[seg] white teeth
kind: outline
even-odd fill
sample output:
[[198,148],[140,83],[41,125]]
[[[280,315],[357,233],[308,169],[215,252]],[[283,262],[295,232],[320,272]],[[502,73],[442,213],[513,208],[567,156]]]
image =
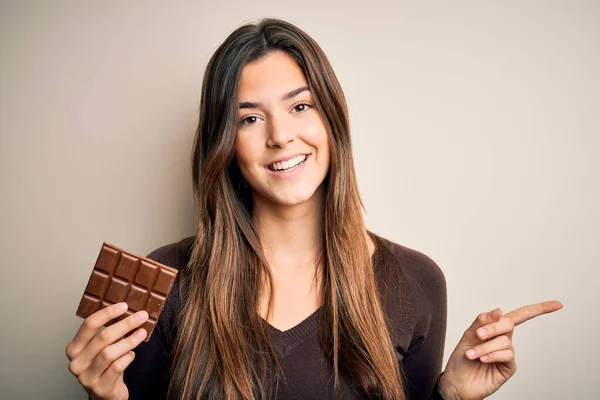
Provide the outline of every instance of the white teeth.
[[283,170],[287,170],[292,168],[306,160],[307,156],[305,155],[300,155],[298,156],[292,158],[292,159],[285,161],[277,162],[270,165],[269,168],[272,170],[278,171]]

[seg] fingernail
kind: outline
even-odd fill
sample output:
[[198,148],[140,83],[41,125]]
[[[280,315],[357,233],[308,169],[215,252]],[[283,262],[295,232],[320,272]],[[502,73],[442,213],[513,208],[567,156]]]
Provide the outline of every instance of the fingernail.
[[146,331],[143,329],[136,331],[134,335],[136,339],[140,340],[144,338],[146,334]]
[[486,361],[488,360],[488,356],[486,355],[481,357],[480,358],[481,361]]
[[120,303],[119,303],[118,307],[118,311],[121,311],[122,312],[127,310],[128,309],[128,305],[124,302]]
[[472,349],[471,349],[466,352],[467,357],[471,358],[475,356],[476,352],[476,350]]
[[148,317],[148,313],[145,311],[140,311],[136,314],[135,319],[141,322],[145,321]]
[[481,338],[485,338],[487,335],[487,330],[484,328],[479,328],[477,332],[479,337]]

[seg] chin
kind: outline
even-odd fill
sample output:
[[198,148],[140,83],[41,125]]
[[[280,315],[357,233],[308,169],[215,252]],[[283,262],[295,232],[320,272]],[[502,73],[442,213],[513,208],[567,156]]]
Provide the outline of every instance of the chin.
[[294,206],[299,205],[305,203],[309,201],[314,197],[317,188],[313,188],[306,190],[297,190],[300,188],[295,188],[295,190],[293,189],[284,193],[268,193],[267,198],[273,203],[278,205],[287,206]]
[[312,194],[306,195],[299,194],[297,195],[286,195],[276,196],[272,199],[275,203],[286,206],[293,206],[305,203],[309,201],[312,197]]

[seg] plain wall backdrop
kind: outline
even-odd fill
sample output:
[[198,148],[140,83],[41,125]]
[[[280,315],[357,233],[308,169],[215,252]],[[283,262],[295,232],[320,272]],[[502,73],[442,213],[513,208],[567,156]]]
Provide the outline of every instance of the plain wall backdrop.
[[592,399],[597,394],[599,317],[600,167],[600,2],[594,1],[348,1],[20,1],[0,1],[0,247],[2,324],[0,398],[85,399],[85,394],[68,370],[64,348],[82,321],[74,314],[103,240],[142,255],[194,232],[189,156],[197,120],[201,81],[208,58],[227,35],[243,23],[270,16],[289,20],[311,34],[327,53],[345,91],[349,104],[356,164],[369,228],[382,236],[431,256],[446,273],[449,295],[449,320],[444,364],[465,329],[479,313],[500,306],[506,312],[526,304],[558,298],[565,309],[517,327],[514,340],[519,371],[492,399]]

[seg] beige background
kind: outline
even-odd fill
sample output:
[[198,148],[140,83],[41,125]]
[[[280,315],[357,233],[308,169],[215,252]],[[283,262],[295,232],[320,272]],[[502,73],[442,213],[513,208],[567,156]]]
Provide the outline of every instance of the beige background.
[[476,315],[500,305],[506,311],[525,304],[555,298],[564,301],[564,310],[520,326],[514,338],[520,371],[493,399],[592,399],[598,388],[599,362],[597,292],[600,227],[600,138],[600,1],[372,1],[366,2],[294,1],[211,2],[87,1],[15,1],[1,1],[0,20],[0,244],[2,329],[0,385],[1,398],[84,399],[84,393],[67,369],[64,347],[82,321],[73,315],[103,239],[141,254],[192,233],[192,203],[188,156],[196,123],[201,80],[209,56],[235,27],[260,16],[278,16],[301,26],[323,46],[338,74],[349,100],[360,188],[366,204],[368,226],[377,233],[430,255],[446,273],[449,292],[449,321],[445,359]]

